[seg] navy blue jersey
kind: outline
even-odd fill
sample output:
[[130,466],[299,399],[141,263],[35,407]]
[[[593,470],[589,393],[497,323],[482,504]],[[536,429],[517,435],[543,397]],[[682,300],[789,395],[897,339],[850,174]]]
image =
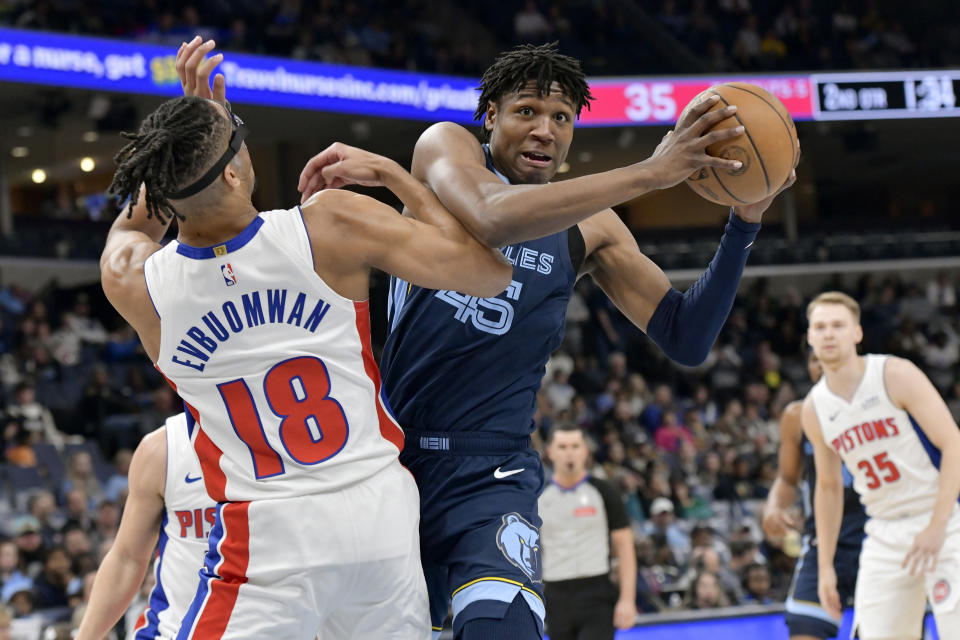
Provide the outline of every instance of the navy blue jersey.
[[[853,487],[853,478],[844,464],[843,468],[844,490],[844,510],[838,542],[838,546],[860,547],[864,536],[864,527],[867,517],[858,495]],[[807,515],[804,526],[804,533],[812,538],[816,537],[815,523],[813,507],[813,498],[816,482],[816,473],[814,460],[813,447],[806,437],[802,435],[802,449],[804,456],[804,475],[802,489],[805,510]]]
[[[568,244],[568,230],[500,249],[514,266],[512,281],[507,290],[494,298],[477,298],[453,291],[425,289],[391,277],[388,305],[389,334],[382,354],[381,369],[388,400],[399,423],[405,428],[429,431],[490,432],[524,437],[532,431],[536,400],[549,356],[561,344],[567,306],[576,278]],[[507,183],[503,175],[494,169],[487,148],[487,167]]]

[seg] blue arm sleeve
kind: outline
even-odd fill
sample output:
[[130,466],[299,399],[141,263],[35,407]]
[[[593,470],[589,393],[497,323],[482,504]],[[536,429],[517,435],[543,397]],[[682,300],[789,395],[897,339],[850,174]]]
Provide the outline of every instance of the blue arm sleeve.
[[717,252],[704,273],[683,294],[672,287],[660,302],[649,322],[646,333],[671,359],[682,365],[693,366],[701,364],[706,358],[730,312],[751,246],[761,225],[757,223],[747,223],[736,216],[732,210]]

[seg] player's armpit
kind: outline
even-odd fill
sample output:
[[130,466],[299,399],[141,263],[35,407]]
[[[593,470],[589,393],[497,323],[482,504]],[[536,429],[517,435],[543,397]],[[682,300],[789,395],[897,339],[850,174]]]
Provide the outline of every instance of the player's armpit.
[[645,330],[650,319],[666,293],[671,288],[669,280],[660,268],[641,252],[633,235],[613,210],[607,209],[583,221],[579,226],[584,238],[587,256],[583,270],[591,274],[597,283],[623,313],[638,327]]

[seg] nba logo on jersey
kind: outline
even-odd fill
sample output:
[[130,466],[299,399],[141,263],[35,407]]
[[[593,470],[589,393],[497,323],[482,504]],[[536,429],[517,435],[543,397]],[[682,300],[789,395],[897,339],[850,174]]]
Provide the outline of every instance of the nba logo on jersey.
[[230,263],[226,263],[228,264],[221,265],[221,269],[222,273],[226,286],[234,286],[237,282],[237,281]]
[[939,604],[945,601],[949,596],[951,592],[950,584],[945,579],[941,579],[934,585],[933,594],[935,604]]

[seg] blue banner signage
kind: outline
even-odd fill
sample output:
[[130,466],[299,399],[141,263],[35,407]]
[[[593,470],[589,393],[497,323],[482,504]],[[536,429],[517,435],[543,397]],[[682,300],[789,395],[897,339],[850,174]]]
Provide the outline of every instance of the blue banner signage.
[[[475,79],[327,64],[262,56],[228,53],[218,69],[225,75],[231,102],[290,108],[353,113],[384,117],[472,123],[478,95]],[[129,41],[114,40],[0,28],[0,81],[37,84],[174,97],[182,94],[175,67],[175,51],[168,47]]]

